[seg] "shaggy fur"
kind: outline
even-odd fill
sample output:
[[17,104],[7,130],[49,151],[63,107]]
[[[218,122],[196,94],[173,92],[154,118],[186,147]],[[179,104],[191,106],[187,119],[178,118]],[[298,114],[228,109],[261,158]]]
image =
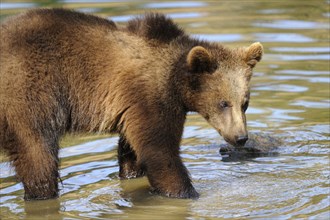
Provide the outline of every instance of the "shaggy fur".
[[160,14],[149,14],[129,21],[126,27],[120,28],[110,21],[94,16],[62,9],[35,9],[21,15],[10,18],[1,24],[0,48],[1,52],[0,67],[0,146],[9,156],[16,171],[18,179],[23,182],[26,200],[56,198],[58,194],[59,139],[65,132],[116,132],[120,134],[118,153],[121,178],[137,177],[146,174],[154,192],[171,197],[188,198],[197,198],[198,194],[192,185],[189,175],[180,158],[179,147],[187,111],[197,111],[209,121],[224,137],[228,142],[239,145],[244,144],[247,138],[245,114],[249,98],[248,82],[252,74],[252,68],[262,57],[262,45],[256,43],[247,48],[230,49],[218,44],[205,42],[190,38],[171,20]]

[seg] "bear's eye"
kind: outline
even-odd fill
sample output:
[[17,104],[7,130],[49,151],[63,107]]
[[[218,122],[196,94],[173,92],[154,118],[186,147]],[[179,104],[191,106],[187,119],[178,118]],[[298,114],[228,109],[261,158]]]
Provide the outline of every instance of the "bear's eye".
[[247,101],[242,105],[242,109],[245,113],[249,105],[249,101]]
[[222,109],[229,108],[230,106],[229,102],[225,101],[221,101],[219,104],[219,108]]

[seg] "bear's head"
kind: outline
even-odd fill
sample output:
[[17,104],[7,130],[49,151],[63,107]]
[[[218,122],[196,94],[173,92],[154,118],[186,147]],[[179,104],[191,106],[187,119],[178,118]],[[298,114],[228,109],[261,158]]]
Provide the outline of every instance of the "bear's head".
[[200,46],[193,47],[189,52],[186,58],[186,62],[189,74],[188,86],[189,90],[186,94],[187,105],[189,110],[198,112],[219,132],[228,143],[237,146],[243,146],[248,139],[248,135],[246,125],[246,119],[245,112],[249,105],[250,93],[249,84],[252,74],[252,70],[261,59],[263,52],[263,47],[258,41],[246,48],[229,49],[219,46],[206,47]]

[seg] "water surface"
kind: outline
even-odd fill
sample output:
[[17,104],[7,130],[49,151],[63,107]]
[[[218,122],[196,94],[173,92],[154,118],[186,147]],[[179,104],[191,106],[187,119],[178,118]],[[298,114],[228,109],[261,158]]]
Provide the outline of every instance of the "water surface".
[[29,219],[119,219],[259,219],[329,219],[330,215],[329,126],[330,103],[329,92],[329,1],[318,0],[308,1],[303,0],[283,1],[231,1],[148,1],[64,0],[62,1],[21,1],[17,3],[9,1],[0,1],[1,19],[34,7],[63,7],[96,14],[123,24],[133,16],[151,10],[166,13],[195,37],[225,44],[231,47],[248,45],[258,40],[264,45],[265,55],[262,62],[258,64],[251,85],[251,103],[247,113],[249,132],[267,134],[282,140],[277,156],[261,157],[244,160],[224,162],[219,152],[219,145],[225,142],[199,115],[190,114],[186,124],[181,147],[183,159],[201,196],[198,200],[171,199],[149,194],[147,178],[119,181],[116,153],[118,137],[114,136],[100,137],[96,140],[92,141],[83,136],[76,138],[69,136],[62,142],[61,159],[61,197],[57,200],[24,203],[22,185],[16,181],[13,170],[7,162],[3,161],[0,165],[0,219],[24,218]]

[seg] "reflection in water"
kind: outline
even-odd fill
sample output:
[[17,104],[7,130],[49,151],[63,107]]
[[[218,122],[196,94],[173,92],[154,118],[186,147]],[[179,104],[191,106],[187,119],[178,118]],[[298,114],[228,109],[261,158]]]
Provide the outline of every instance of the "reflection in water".
[[304,75],[308,76],[323,75],[329,75],[329,72],[327,71],[320,71],[312,70],[314,71],[306,70],[279,70],[275,72],[278,74],[284,74],[297,75],[299,76]]
[[269,91],[274,91],[291,92],[304,92],[308,91],[308,87],[294,85],[282,84],[274,84],[276,85],[270,84],[265,84],[267,85],[263,85],[254,87],[254,89],[258,91],[258,90]]
[[93,14],[94,12],[94,14],[99,12],[102,10],[98,8],[78,8],[74,10],[84,13],[88,13]]
[[[308,53],[329,53],[330,51],[330,49],[327,47],[272,47],[274,48],[269,48],[270,50],[278,52],[291,52]],[[304,70],[299,70],[302,72],[304,72]],[[314,71],[309,71],[312,72]],[[325,70],[324,72],[326,72]]]
[[329,24],[325,23],[313,22],[309,21],[289,20],[279,20],[275,21],[267,23],[262,22],[258,22],[254,24],[257,27],[262,27],[280,29],[327,29],[329,28]]
[[283,42],[302,43],[315,42],[316,40],[312,38],[304,36],[305,35],[294,33],[256,33],[254,35],[256,39],[262,42]]
[[136,16],[138,15],[123,15],[121,16],[112,16],[107,19],[114,21],[115,22],[126,22],[135,17]]
[[272,56],[272,59],[277,60],[294,61],[301,61],[320,60],[324,60],[328,61],[329,59],[329,54],[311,55],[276,55],[272,54],[274,55],[269,55],[267,56]]
[[193,35],[198,39],[205,40],[215,42],[233,42],[242,40],[242,36],[239,34],[205,34],[201,34],[197,35]]
[[[309,101],[303,100],[298,100],[294,102],[290,105],[297,106],[302,106],[306,108],[315,108],[326,109],[330,107],[330,100],[325,100],[322,102]],[[327,82],[330,83],[329,81]],[[329,78],[327,79],[329,80]]]
[[[79,155],[97,153],[106,152],[111,150],[115,148],[117,145],[119,139],[118,137],[115,137],[111,138],[103,139],[83,144],[65,148],[60,151],[60,157],[62,158],[71,157]],[[89,150],[87,152],[86,150],[87,146]],[[108,146],[106,147],[103,146]]]
[[251,103],[247,113],[247,117],[250,133],[264,134],[282,141],[276,150],[279,154],[275,156],[239,159],[226,162],[219,152],[220,146],[225,143],[216,131],[208,125],[206,121],[196,114],[189,114],[183,137],[181,150],[183,159],[201,196],[199,200],[188,200],[170,199],[150,194],[148,180],[144,178],[123,181],[119,180],[116,149],[118,137],[111,137],[61,149],[61,197],[56,200],[29,202],[23,202],[23,186],[15,179],[13,171],[7,162],[0,163],[0,219],[24,218],[29,219],[79,219],[83,218],[116,219],[155,219],[161,216],[165,219],[243,218],[280,219],[328,219],[330,203],[330,172],[329,168],[330,142],[329,111],[330,104],[329,89],[329,43],[328,8],[330,3],[322,0],[304,1],[304,7],[295,1],[239,1],[239,5],[226,1],[182,1],[154,2],[150,1],[62,0],[45,5],[38,1],[22,1],[18,3],[0,2],[1,18],[35,6],[62,6],[85,12],[98,14],[118,22],[126,22],[131,18],[148,10],[165,12],[195,37],[211,41],[224,43],[230,47],[248,45],[255,41],[261,41],[265,49],[265,56],[254,74],[251,87]]
[[[190,18],[202,17],[203,15],[201,13],[195,12],[190,12],[186,13],[168,13],[167,16],[173,19],[177,19]],[[125,15],[121,16],[112,16],[108,18],[116,22],[127,22],[131,19],[137,16],[138,15]]]
[[52,200],[42,201],[33,201],[25,202],[24,205],[24,210],[26,214],[26,219],[36,219],[40,218],[40,213],[42,213],[45,219],[50,218],[55,220],[59,219],[57,220],[63,219],[63,218],[60,213],[61,207],[60,201],[57,199],[50,199]]
[[148,3],[143,6],[145,8],[151,8],[155,9],[164,8],[195,8],[207,6],[207,3],[203,2],[192,2],[187,1],[183,2],[161,2],[157,3],[153,2],[154,3]]
[[[118,2],[119,0],[61,0],[58,2],[65,3],[71,3],[69,4],[73,3],[75,4],[88,3],[103,3]],[[128,2],[128,0],[120,0],[121,1]]]

